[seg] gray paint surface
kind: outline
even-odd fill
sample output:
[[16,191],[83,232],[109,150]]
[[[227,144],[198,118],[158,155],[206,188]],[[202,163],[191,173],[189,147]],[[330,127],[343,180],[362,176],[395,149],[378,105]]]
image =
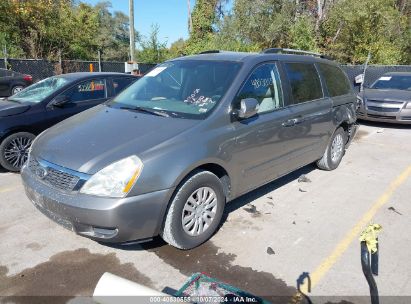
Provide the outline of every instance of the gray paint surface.
[[[234,98],[249,74],[256,65],[266,62],[285,61],[335,64],[330,61],[309,56],[238,53],[225,53],[183,57],[175,60],[229,60],[242,62],[242,67],[225,95],[209,116],[203,120],[195,120],[161,117],[111,108],[105,105],[98,106],[66,120],[45,132],[34,143],[32,149],[32,157],[45,160],[60,166],[88,174],[94,174],[109,164],[131,155],[137,155],[144,162],[144,169],[136,184],[125,199],[138,207],[138,212],[150,218],[157,217],[157,222],[143,228],[138,233],[140,238],[150,237],[160,230],[169,199],[161,201],[161,208],[151,208],[149,204],[137,203],[143,194],[152,193],[167,189],[167,198],[171,197],[175,189],[188,174],[198,167],[211,164],[225,171],[229,179],[228,200],[232,200],[242,194],[258,187],[321,158],[332,134],[341,123],[351,124],[355,122],[355,96],[352,92],[341,97],[332,99],[326,96],[318,100],[297,104],[292,103],[286,77],[282,76],[283,89],[286,104],[284,108],[242,120],[233,119],[231,112]],[[71,207],[80,209],[62,211],[63,215],[68,215],[71,221],[75,221],[78,213],[87,214],[82,221],[89,225],[100,227],[107,227],[99,212],[102,208],[99,202],[103,198],[86,199],[96,212],[76,205],[75,201],[84,199],[77,193],[70,193],[51,204],[54,206],[60,202]],[[25,184],[36,191],[40,189],[48,197],[54,197],[53,190],[43,188],[26,167],[22,175]],[[120,237],[116,237],[110,241],[128,241],[132,232],[125,227]],[[124,219],[118,218],[110,227],[123,226],[122,221],[132,221],[132,216],[125,215]],[[291,126],[282,125],[287,121],[296,117],[300,119],[301,123]],[[112,207],[118,210],[123,201],[118,199]]]

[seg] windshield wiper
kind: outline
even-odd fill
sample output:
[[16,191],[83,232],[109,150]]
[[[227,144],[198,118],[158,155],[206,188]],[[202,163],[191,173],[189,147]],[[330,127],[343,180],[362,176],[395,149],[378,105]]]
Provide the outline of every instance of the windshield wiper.
[[128,110],[141,112],[150,114],[163,117],[170,117],[167,113],[159,111],[149,109],[141,107],[136,106],[134,107],[126,107],[124,106],[119,108],[122,109]]

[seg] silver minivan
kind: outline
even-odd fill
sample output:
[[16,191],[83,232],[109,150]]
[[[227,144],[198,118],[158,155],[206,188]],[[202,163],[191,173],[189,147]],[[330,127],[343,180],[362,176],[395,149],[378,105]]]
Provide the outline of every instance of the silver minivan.
[[317,54],[298,55],[296,51],[270,49],[260,53],[207,52],[203,54],[178,58],[159,65],[112,100],[68,119],[47,130],[36,138],[21,174],[27,195],[37,208],[51,219],[80,235],[103,242],[118,243],[150,239],[158,235],[176,248],[189,249],[197,246],[209,239],[219,227],[226,203],[246,193],[312,162],[316,162],[321,169],[332,170],[338,166],[350,141],[356,132],[356,97],[346,76],[337,64]]

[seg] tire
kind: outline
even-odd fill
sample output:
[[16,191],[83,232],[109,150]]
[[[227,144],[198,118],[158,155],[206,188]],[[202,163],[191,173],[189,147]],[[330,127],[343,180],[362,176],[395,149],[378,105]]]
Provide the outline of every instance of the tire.
[[[225,197],[222,184],[219,178],[209,171],[198,171],[188,177],[178,189],[171,202],[167,212],[162,231],[160,234],[164,241],[173,246],[180,249],[191,249],[200,245],[212,237],[219,226],[223,214],[225,203]],[[183,227],[183,217],[186,221],[186,228]],[[203,227],[203,231],[199,233],[201,224]],[[200,201],[200,205],[194,205]],[[200,195],[206,198],[201,199]]]
[[11,91],[11,95],[13,95],[19,92],[24,89],[24,86],[20,85],[15,85],[17,86],[13,86]]
[[345,146],[347,142],[347,135],[343,128],[339,127],[334,133],[330,140],[329,144],[328,144],[323,156],[320,160],[317,161],[317,165],[320,169],[330,171],[336,169],[339,165],[345,153]]
[[0,145],[0,164],[3,168],[13,172],[19,172],[21,168],[27,159],[28,155],[29,149],[35,137],[36,136],[32,134],[27,132],[20,132],[10,135],[4,139]]

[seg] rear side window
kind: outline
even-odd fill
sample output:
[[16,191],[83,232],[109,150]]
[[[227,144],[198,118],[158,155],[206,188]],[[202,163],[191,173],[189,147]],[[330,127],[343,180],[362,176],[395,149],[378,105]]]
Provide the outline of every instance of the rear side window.
[[306,63],[284,63],[285,70],[291,86],[292,94],[295,104],[301,103],[321,98],[323,97],[323,94],[320,79],[314,64]]
[[122,77],[120,78],[114,78],[113,80],[114,94],[117,95],[137,79],[135,78],[130,78]]
[[271,63],[267,64],[264,64],[256,68],[249,77],[237,97],[236,102],[239,104],[242,99],[249,98],[253,98],[257,100],[259,104],[259,108],[258,113],[263,113],[272,111],[279,108],[283,107],[283,103],[281,85],[278,71],[275,63]]
[[343,95],[347,94],[351,92],[351,86],[347,78],[343,72],[337,67],[327,64],[321,63],[318,64],[320,71],[323,76],[330,95],[332,97]]

